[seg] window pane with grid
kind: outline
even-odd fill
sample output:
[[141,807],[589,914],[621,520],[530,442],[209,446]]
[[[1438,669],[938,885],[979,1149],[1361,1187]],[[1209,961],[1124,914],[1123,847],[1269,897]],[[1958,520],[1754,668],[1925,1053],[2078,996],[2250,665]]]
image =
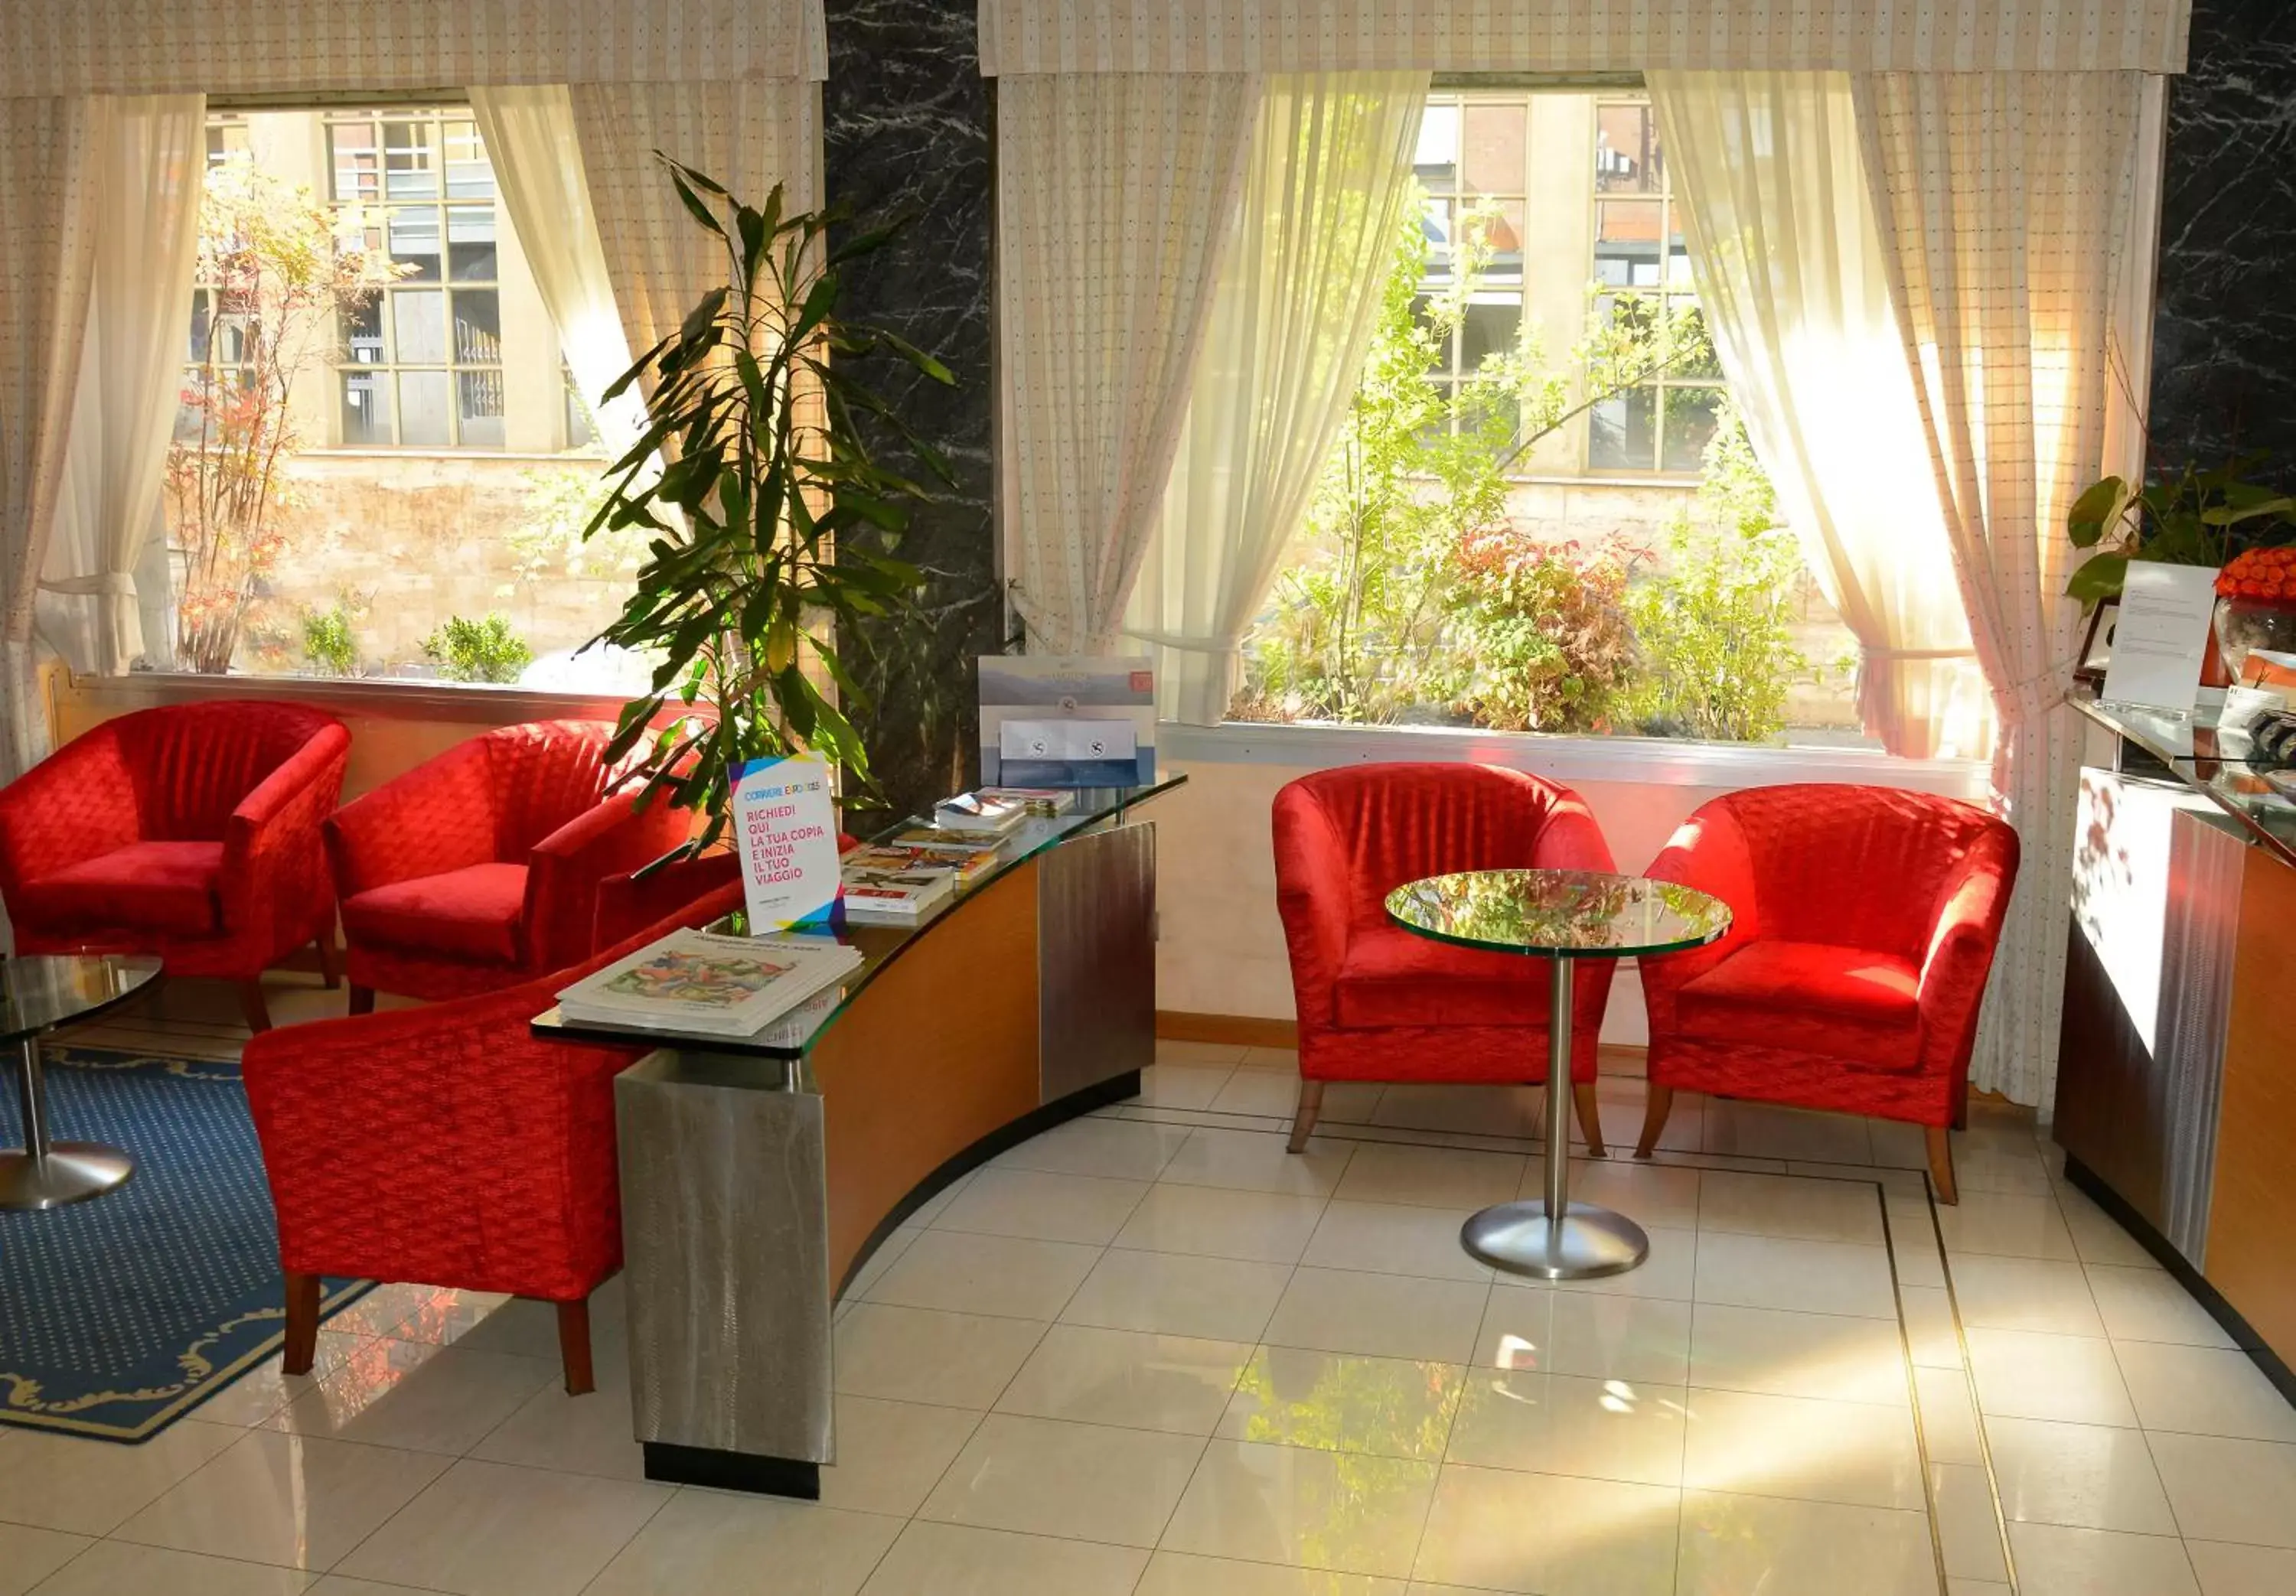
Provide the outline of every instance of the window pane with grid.
[[325,125],[332,201],[355,209],[373,243],[384,248],[401,274],[372,306],[344,316],[337,375],[342,444],[357,446],[502,448],[505,439],[499,274],[499,231],[494,175],[482,142],[466,110],[448,109],[331,114]]

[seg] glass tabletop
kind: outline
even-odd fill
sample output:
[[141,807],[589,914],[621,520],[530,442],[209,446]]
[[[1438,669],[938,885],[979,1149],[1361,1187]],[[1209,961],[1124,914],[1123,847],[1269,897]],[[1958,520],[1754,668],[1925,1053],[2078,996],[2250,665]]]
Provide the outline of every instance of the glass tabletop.
[[[863,960],[852,972],[748,1037],[708,1037],[660,1027],[617,1027],[567,1020],[555,1005],[536,1017],[531,1025],[538,1033],[597,1040],[646,1042],[663,1046],[690,1045],[713,1052],[787,1059],[804,1057],[828,1026],[893,959],[964,903],[972,900],[1026,863],[1071,836],[1100,827],[1123,824],[1130,810],[1186,782],[1185,774],[1172,774],[1144,786],[1076,790],[1074,806],[1055,815],[1028,817],[998,841],[995,865],[933,904],[913,923],[848,922],[791,935],[824,937],[857,949]],[[932,830],[931,820],[914,817],[898,822],[865,840],[872,844],[895,841],[907,832]],[[747,915],[739,910],[707,929],[729,935],[748,935]]]
[[1530,954],[1613,958],[1682,950],[1715,942],[1729,930],[1732,911],[1717,898],[1678,884],[1602,872],[1545,870],[1502,870],[1444,875],[1406,883],[1384,900],[1388,914],[1406,929],[1434,939],[1481,949]]
[[160,971],[160,962],[152,956],[120,954],[0,956],[0,1043],[14,1043],[45,1033],[62,1024],[95,1013],[133,994],[153,980]]

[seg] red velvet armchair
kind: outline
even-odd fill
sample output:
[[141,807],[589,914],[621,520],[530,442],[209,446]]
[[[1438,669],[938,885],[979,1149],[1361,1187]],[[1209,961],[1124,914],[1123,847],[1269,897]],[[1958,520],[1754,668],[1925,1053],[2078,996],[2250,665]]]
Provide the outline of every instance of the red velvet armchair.
[[577,962],[590,954],[599,881],[655,858],[685,839],[693,816],[658,798],[641,806],[636,790],[605,796],[619,769],[601,763],[613,728],[604,722],[552,722],[501,728],[473,738],[346,805],[326,822],[326,839],[348,949],[353,1013],[370,1011],[377,990],[441,1000],[505,987]]
[[[1546,1079],[1549,970],[1544,961],[1440,944],[1398,928],[1383,913],[1385,895],[1406,881],[1441,873],[1498,868],[1613,869],[1608,845],[1585,804],[1570,790],[1514,770],[1473,765],[1398,763],[1346,766],[1292,781],[1275,796],[1273,820],[1278,904],[1288,943],[1297,1010],[1301,1088],[1290,1150],[1302,1151],[1319,1112],[1325,1081],[1535,1084]],[[1612,975],[1609,961],[1582,961],[1575,970],[1571,1076],[1579,1125],[1593,1155],[1604,1152],[1595,1093],[1598,1038]]]
[[316,942],[329,986],[336,985],[332,899],[320,825],[339,798],[350,739],[340,721],[321,711],[283,702],[221,700],[152,708],[116,717],[72,741],[0,792],[0,884],[20,953],[109,951],[158,954],[169,973],[236,981],[249,1026],[260,1032],[270,1023],[258,977],[302,944]]
[[513,1294],[556,1303],[567,1391],[578,1395],[593,1388],[587,1297],[622,1265],[612,1078],[649,1050],[541,1039],[529,1027],[562,987],[680,925],[701,925],[741,904],[738,883],[706,896],[578,965],[511,988],[450,1003],[293,1026],[257,1038],[242,1054],[242,1074],[275,1204],[287,1300],[285,1370],[308,1373],[314,1357],[322,1276],[336,1275]]
[[1948,1132],[1964,1115],[1968,1065],[1983,994],[2019,863],[2018,838],[2006,823],[1964,802],[1890,789],[1815,783],[1747,790],[1706,804],[1685,822],[1646,873],[1717,895],[1734,912],[1729,935],[1704,949],[1643,961],[1641,977],[1649,1015],[1649,1107],[1636,1156],[1649,1157],[1679,1089],[1923,1124],[1939,1201],[1957,1202]]

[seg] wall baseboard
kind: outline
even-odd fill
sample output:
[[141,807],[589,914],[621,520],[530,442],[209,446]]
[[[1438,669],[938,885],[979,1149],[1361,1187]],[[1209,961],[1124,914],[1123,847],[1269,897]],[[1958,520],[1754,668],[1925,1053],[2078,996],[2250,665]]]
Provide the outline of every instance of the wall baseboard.
[[1288,1049],[1296,1049],[1298,1043],[1297,1020],[1279,1018],[1204,1013],[1160,1010],[1155,1015],[1155,1035],[1163,1039]]
[[[1298,1048],[1297,1021],[1275,1018],[1158,1010],[1155,1019],[1155,1035],[1163,1039],[1283,1049]],[[1600,1069],[1606,1075],[1642,1076],[1645,1071],[1647,1050],[1640,1046],[1604,1044],[1599,1048]]]

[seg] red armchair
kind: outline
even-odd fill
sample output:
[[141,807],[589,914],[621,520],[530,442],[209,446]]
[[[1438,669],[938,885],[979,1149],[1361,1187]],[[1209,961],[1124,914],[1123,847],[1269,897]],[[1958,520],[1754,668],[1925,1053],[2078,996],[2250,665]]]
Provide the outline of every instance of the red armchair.
[[741,904],[738,883],[706,896],[579,965],[509,989],[440,1004],[293,1026],[257,1038],[242,1053],[242,1074],[275,1204],[287,1301],[285,1370],[308,1373],[314,1355],[322,1276],[337,1275],[514,1294],[556,1303],[567,1391],[578,1395],[593,1388],[587,1297],[622,1265],[612,1078],[649,1050],[541,1039],[529,1027],[562,987],[680,925],[701,925]]
[[102,723],[0,791],[0,887],[20,953],[110,951],[159,954],[169,973],[236,981],[250,1027],[260,1032],[270,1023],[258,977],[303,943],[316,942],[329,986],[336,985],[332,897],[319,830],[340,794],[350,739],[334,716],[291,703],[221,700],[144,709]]
[[[1298,1018],[1300,1096],[1289,1147],[1301,1152],[1315,1125],[1326,1080],[1531,1084],[1546,1080],[1550,972],[1544,961],[1443,945],[1398,928],[1383,913],[1385,895],[1404,882],[1439,873],[1499,868],[1613,869],[1608,845],[1584,803],[1570,790],[1511,769],[1461,764],[1378,764],[1329,770],[1290,782],[1275,797],[1273,818],[1278,903],[1289,948]],[[1604,1153],[1594,1088],[1599,1034],[1612,975],[1609,961],[1583,961],[1575,971],[1571,1078],[1579,1125],[1594,1156]]]
[[1708,803],[1685,822],[1646,873],[1719,896],[1734,912],[1729,935],[1706,948],[1642,962],[1650,1032],[1648,1111],[1636,1157],[1649,1157],[1678,1089],[1923,1124],[1939,1201],[1957,1202],[1948,1132],[1964,1113],[1968,1066],[1981,1000],[2017,870],[2020,845],[2008,824],[1964,802],[1890,789],[1815,783],[1748,790]]
[[348,949],[353,1013],[370,1011],[376,990],[441,1000],[505,987],[577,962],[589,954],[599,881],[655,858],[685,839],[693,817],[659,797],[641,806],[636,790],[604,796],[621,769],[601,763],[613,727],[603,722],[552,722],[501,728],[473,738],[346,805],[326,822],[326,839]]

